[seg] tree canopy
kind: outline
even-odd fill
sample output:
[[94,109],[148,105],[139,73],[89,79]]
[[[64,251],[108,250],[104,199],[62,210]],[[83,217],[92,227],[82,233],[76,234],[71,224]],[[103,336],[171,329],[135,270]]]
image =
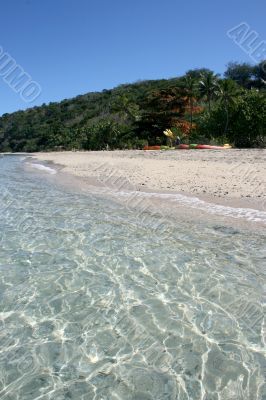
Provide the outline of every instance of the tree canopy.
[[123,84],[111,90],[90,93],[56,103],[51,103],[25,110],[3,115],[0,119],[0,152],[27,152],[80,149],[94,150],[122,148],[141,148],[147,144],[165,144],[166,138],[162,131],[173,128],[181,136],[183,141],[222,142],[226,140],[239,147],[265,146],[266,126],[266,62],[253,66],[249,64],[229,63],[223,78],[206,68],[190,70],[184,76],[168,79],[142,81],[131,84]]

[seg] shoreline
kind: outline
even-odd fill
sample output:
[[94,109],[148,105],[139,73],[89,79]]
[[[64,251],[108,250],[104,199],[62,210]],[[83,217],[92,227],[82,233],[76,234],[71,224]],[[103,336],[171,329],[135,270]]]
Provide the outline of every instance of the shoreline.
[[234,150],[210,151],[206,150],[145,152],[140,150],[121,150],[117,151],[34,153],[29,155],[35,160],[52,164],[62,172],[75,176],[88,185],[99,187],[108,187],[116,190],[163,194],[174,194],[197,198],[201,200],[223,206],[249,208],[266,211],[266,149]]
[[173,231],[179,223],[189,222],[199,227],[203,223],[205,227],[206,224],[215,229],[229,229],[233,234],[239,230],[249,232],[264,234],[266,223],[266,212],[250,208],[239,208],[216,204],[205,200],[201,200],[197,197],[187,196],[182,194],[136,191],[120,190],[111,185],[107,186],[89,179],[79,177],[62,170],[62,166],[55,164],[51,161],[38,163],[31,158],[31,162],[25,162],[24,167],[26,171],[32,173],[39,178],[48,182],[62,190],[84,196],[106,202],[116,209],[120,207],[122,214],[126,209],[126,212],[133,213],[136,220],[141,225],[150,225],[150,217],[157,217],[156,227],[162,226],[163,231],[169,229]]

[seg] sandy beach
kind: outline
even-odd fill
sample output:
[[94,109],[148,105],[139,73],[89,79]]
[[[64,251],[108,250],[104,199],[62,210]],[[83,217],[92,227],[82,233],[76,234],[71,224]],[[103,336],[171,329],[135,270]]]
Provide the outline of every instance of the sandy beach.
[[170,192],[185,194],[211,200],[216,203],[250,207],[265,210],[266,202],[266,175],[265,171],[266,161],[266,150],[252,149],[239,150],[235,149],[220,151],[197,150],[181,151],[144,151],[138,150],[86,152],[62,152],[40,153],[34,154],[34,158],[40,161],[52,162],[61,166],[61,171],[77,176],[96,185],[102,184],[115,186],[121,190],[126,189],[140,191],[169,193]]

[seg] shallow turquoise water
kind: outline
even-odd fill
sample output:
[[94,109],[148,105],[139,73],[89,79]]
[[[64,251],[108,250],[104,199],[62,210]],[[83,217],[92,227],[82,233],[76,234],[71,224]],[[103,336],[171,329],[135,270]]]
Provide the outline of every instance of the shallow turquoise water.
[[175,228],[165,225],[163,235],[153,226],[141,223],[133,212],[112,201],[93,195],[86,195],[58,186],[56,180],[44,178],[44,173],[25,171],[21,157],[1,157],[0,163],[0,398],[7,400],[55,399],[140,400],[172,400],[265,399],[265,327],[263,308],[265,304],[265,235],[210,223],[182,221]]

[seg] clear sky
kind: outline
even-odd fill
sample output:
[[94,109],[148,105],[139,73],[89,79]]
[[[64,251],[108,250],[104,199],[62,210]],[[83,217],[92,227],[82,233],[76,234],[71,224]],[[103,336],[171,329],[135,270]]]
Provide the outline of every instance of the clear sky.
[[40,96],[31,104],[26,103],[0,78],[0,114],[76,96],[91,91],[99,91],[123,83],[146,79],[168,78],[180,75],[192,68],[207,67],[223,74],[228,61],[252,61],[249,56],[225,35],[229,29],[243,22],[249,24],[252,29],[257,31],[261,40],[266,40],[266,0],[192,0],[188,1],[180,0],[7,0],[0,0],[1,12],[0,37],[0,45],[42,88]]

